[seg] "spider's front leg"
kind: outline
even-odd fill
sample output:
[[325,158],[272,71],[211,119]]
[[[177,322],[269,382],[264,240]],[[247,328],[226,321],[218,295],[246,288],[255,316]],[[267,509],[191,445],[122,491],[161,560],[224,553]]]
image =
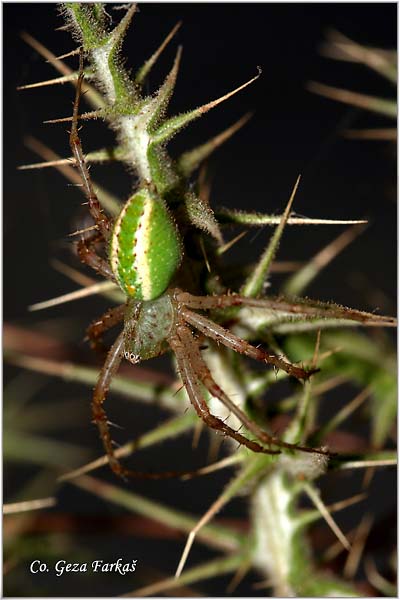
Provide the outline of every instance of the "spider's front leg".
[[95,193],[83,153],[81,143],[78,132],[78,122],[79,104],[82,91],[82,85],[84,77],[83,68],[83,51],[81,48],[79,67],[79,75],[76,88],[76,92],[73,111],[72,125],[70,133],[70,147],[75,158],[76,166],[79,170],[88,202],[89,209],[98,229],[105,241],[110,239],[112,224],[111,220],[107,217],[103,210]]
[[358,322],[364,325],[396,326],[397,322],[395,318],[352,309],[332,303],[327,303],[308,300],[302,301],[292,301],[281,298],[257,298],[245,297],[234,294],[229,295],[203,296],[195,296],[189,293],[179,290],[175,290],[175,299],[190,308],[204,310],[220,309],[232,307],[242,307],[244,306],[273,311],[279,311],[311,319],[316,317],[323,318],[345,319]]
[[256,442],[248,439],[227,425],[219,418],[211,414],[200,387],[199,378],[201,374],[198,363],[198,357],[193,350],[194,341],[191,333],[185,325],[177,325],[175,334],[169,339],[169,343],[175,354],[177,360],[179,371],[191,402],[200,418],[210,427],[221,432],[237,441],[239,444],[244,445],[254,452],[270,454],[279,454],[280,450],[274,450],[266,449]]
[[77,242],[77,251],[80,261],[92,268],[104,277],[113,281],[115,281],[115,277],[107,260],[99,256],[95,250],[94,247],[97,243],[103,239],[101,234],[97,232],[95,235],[88,238],[83,238]]

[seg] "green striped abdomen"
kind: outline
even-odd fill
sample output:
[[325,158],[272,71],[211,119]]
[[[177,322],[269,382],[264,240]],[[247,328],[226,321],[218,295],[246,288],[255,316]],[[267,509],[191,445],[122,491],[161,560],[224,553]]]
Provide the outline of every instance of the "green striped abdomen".
[[164,202],[145,188],[134,194],[125,205],[115,223],[110,246],[110,260],[112,269],[118,283],[126,295],[137,300],[152,300],[158,298],[168,287],[180,263],[182,251],[178,232],[170,214]]

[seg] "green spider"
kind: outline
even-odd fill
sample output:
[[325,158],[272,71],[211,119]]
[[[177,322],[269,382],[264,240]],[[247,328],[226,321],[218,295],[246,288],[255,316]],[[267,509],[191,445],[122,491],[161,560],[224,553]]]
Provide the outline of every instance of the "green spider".
[[[112,378],[116,373],[123,357],[134,364],[158,356],[170,348],[175,354],[179,372],[191,402],[200,418],[211,428],[219,431],[256,452],[277,454],[281,451],[270,447],[325,453],[320,450],[287,443],[265,432],[240,409],[224,392],[214,380],[201,354],[200,344],[193,331],[254,359],[271,365],[300,380],[306,380],[315,370],[306,371],[261,348],[253,346],[197,311],[245,306],[266,307],[265,301],[233,295],[195,296],[172,286],[184,256],[183,244],[176,224],[165,202],[150,182],[142,187],[128,199],[117,218],[113,222],[104,212],[95,193],[84,157],[78,132],[79,104],[83,79],[83,52],[80,57],[80,73],[78,78],[70,136],[70,145],[81,176],[90,211],[98,231],[88,239],[82,238],[78,243],[78,253],[81,260],[106,278],[116,282],[128,298],[126,303],[111,309],[88,328],[88,337],[95,347],[104,332],[123,321],[124,326],[108,353],[93,394],[92,406],[93,420],[97,424],[112,470],[122,476],[169,477],[172,473],[144,474],[124,468],[115,455],[106,413],[103,406]],[[259,441],[250,440],[210,413],[201,385],[213,396],[219,399]],[[102,240],[108,248],[108,260],[98,255],[93,247]]]

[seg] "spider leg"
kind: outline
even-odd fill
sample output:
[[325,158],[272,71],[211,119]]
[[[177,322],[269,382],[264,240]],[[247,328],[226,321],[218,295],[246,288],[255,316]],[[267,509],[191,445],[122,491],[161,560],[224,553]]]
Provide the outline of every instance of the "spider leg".
[[122,331],[108,353],[106,359],[99,376],[94,392],[92,402],[92,409],[93,421],[97,425],[108,459],[111,468],[114,473],[123,478],[158,479],[167,479],[180,477],[195,476],[202,470],[182,471],[148,472],[137,471],[124,468],[115,454],[106,413],[103,407],[104,402],[113,377],[116,373],[119,367],[123,355],[124,339],[124,332]]
[[175,292],[175,299],[190,308],[202,310],[219,309],[234,306],[240,306],[243,304],[243,300],[251,300],[253,299],[248,299],[235,295],[198,296],[193,295],[187,292],[186,293],[178,289]]
[[79,75],[76,88],[76,92],[73,111],[72,125],[70,135],[70,147],[75,158],[75,162],[78,169],[84,186],[85,192],[88,202],[90,212],[96,224],[104,239],[106,240],[110,239],[112,222],[106,215],[102,209],[93,187],[82,149],[81,143],[78,132],[78,115],[83,79],[84,79],[83,66],[83,52],[82,49],[80,53],[79,70]]
[[295,314],[310,318],[314,317],[341,318],[352,320],[368,325],[369,324],[387,326],[395,326],[397,321],[393,318],[369,313],[333,304],[313,301],[301,302],[289,301],[282,298],[253,298],[237,295],[195,296],[189,293],[175,290],[175,299],[190,308],[195,309],[206,310],[245,306]]
[[94,423],[97,425],[112,470],[118,475],[122,475],[123,469],[115,455],[106,413],[103,407],[104,402],[113,377],[116,373],[119,367],[122,357],[124,342],[124,332],[122,331],[108,353],[94,390],[92,402],[92,414]]
[[80,261],[92,268],[101,275],[106,278],[115,281],[115,278],[111,268],[107,260],[99,256],[94,249],[95,244],[102,239],[101,234],[97,233],[95,235],[87,239],[83,238],[77,242],[77,251]]
[[255,347],[226,329],[200,314],[193,312],[186,308],[180,307],[180,313],[184,320],[203,333],[207,336],[235,351],[248,356],[256,360],[270,364],[299,379],[308,379],[311,375],[317,371],[316,369],[307,371],[303,369],[285,361],[277,356],[260,348]]
[[101,338],[105,331],[109,330],[121,321],[124,318],[126,307],[125,303],[119,306],[111,308],[98,319],[89,325],[86,331],[86,337],[90,342],[92,349],[99,351],[103,351],[103,347]]
[[[198,363],[198,356],[196,352],[193,354],[195,344],[191,333],[185,325],[178,325],[176,329],[176,334],[171,337],[169,343],[176,356],[179,370],[190,400],[200,418],[202,418],[206,425],[223,433],[255,452],[270,454],[279,454],[280,450],[274,450],[266,449],[256,442],[250,440],[243,436],[227,425],[219,418],[211,414],[208,406],[203,396],[199,381],[203,362],[200,355],[201,364]],[[196,366],[192,367],[193,358]]]
[[269,445],[273,445],[294,450],[298,450],[306,452],[327,454],[326,452],[316,449],[297,445],[285,442],[276,437],[270,435],[264,431],[237,406],[226,394],[214,380],[208,367],[201,355],[198,344],[189,330],[186,328],[180,332],[180,337],[190,350],[191,356],[191,361],[194,366],[194,370],[203,384],[211,395],[217,398],[241,421],[243,425],[261,441]]

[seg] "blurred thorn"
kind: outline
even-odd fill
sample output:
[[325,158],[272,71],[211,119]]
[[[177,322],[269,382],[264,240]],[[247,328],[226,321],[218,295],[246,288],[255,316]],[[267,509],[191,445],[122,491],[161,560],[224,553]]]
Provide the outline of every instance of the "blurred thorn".
[[225,468],[236,464],[242,462],[243,458],[240,454],[235,454],[230,456],[199,469],[192,473],[185,475],[181,477],[182,480],[186,480],[191,479],[195,477],[208,474]]
[[343,349],[343,347],[342,346],[338,346],[334,348],[333,348],[330,350],[320,354],[319,358],[320,362],[321,362],[327,358],[328,358],[336,354],[341,352]]
[[200,237],[200,246],[203,256],[206,266],[208,272],[211,273],[211,269],[204,244],[204,238],[202,237]]
[[224,492],[216,499],[218,500],[214,501],[206,512],[192,529],[187,537],[187,541],[181,556],[175,575],[175,579],[179,579],[181,575],[194,542],[197,534],[200,529],[209,522],[222,507],[226,504],[227,500],[225,493]]
[[211,464],[216,462],[217,461],[219,452],[223,443],[224,438],[220,436],[209,436],[209,445],[207,457],[207,462]]
[[26,136],[24,139],[24,146],[48,162],[52,162],[59,172],[68,180],[73,183],[81,183],[81,179],[78,172],[73,167],[71,162],[67,159],[63,159],[44,144],[32,136]]
[[197,449],[201,435],[203,428],[203,422],[202,420],[198,420],[194,428],[193,432],[192,445],[191,444],[192,450],[193,450]]
[[11,503],[3,505],[3,514],[5,515],[16,514],[29,511],[35,510],[39,510],[45,508],[52,507],[56,505],[57,501],[55,497],[50,497],[46,498],[33,500]]
[[211,189],[212,183],[208,176],[207,167],[207,163],[203,163],[200,169],[198,179],[199,196],[201,200],[205,203],[209,205],[210,201]]
[[[331,545],[326,549],[322,556],[321,562],[326,563],[334,560],[338,556],[345,550],[341,542],[338,540]],[[346,535],[349,541],[353,541],[356,530],[356,528],[352,529]]]
[[117,289],[117,287],[115,283],[111,281],[103,281],[70,293],[65,294],[45,301],[39,302],[29,306],[28,310],[32,312],[42,310],[82,298],[100,293],[106,290]]
[[49,59],[45,62],[52,63],[55,61],[59,60],[73,56],[78,55],[80,52],[80,48],[75,48],[77,49],[72,50],[69,52],[62,55],[58,56],[53,59]]
[[69,75],[73,73],[73,70],[60,60],[50,51],[43,45],[32,36],[26,32],[22,31],[19,36],[32,48],[48,61],[50,61],[57,70],[64,75]]
[[270,588],[275,586],[274,579],[272,578],[268,578],[266,579],[252,584],[252,588],[256,590],[258,590]]
[[248,559],[243,561],[234,574],[231,580],[226,588],[226,592],[228,596],[231,596],[246,575],[252,567],[252,556],[250,555]]
[[370,395],[372,391],[371,386],[365,388],[358,394],[348,403],[341,409],[328,421],[320,428],[319,432],[319,436],[322,438],[332,431],[338,428],[340,424],[344,421],[354,412],[359,408]]
[[[85,121],[93,119],[96,120],[102,116],[102,112],[99,110],[96,110],[84,113],[77,116],[80,121]],[[50,119],[43,121],[43,124],[55,124],[68,122],[72,122],[73,118],[71,115],[67,117],[62,117]]]
[[376,567],[375,563],[372,558],[366,557],[364,564],[365,571],[367,579],[371,585],[375,588],[383,595],[387,597],[397,597],[397,587],[395,583],[392,583],[383,577],[378,571]]
[[367,497],[367,493],[361,493],[353,496],[344,500],[342,500],[327,506],[326,508],[331,512],[334,512],[342,510],[350,506],[363,500]]
[[337,375],[326,380],[314,386],[314,394],[321,395],[347,382],[348,381],[348,377],[341,375]]
[[329,29],[326,36],[328,40],[320,48],[321,55],[336,60],[340,60],[362,64],[390,80],[392,83],[397,84],[397,55],[396,50],[389,50],[362,45],[352,40],[340,32],[333,29]]
[[73,281],[78,284],[86,287],[91,285],[96,284],[96,280],[82,273],[78,270],[73,268],[68,265],[57,259],[52,259],[50,262],[51,265],[55,270],[64,275]]
[[172,597],[177,597],[181,591],[187,596],[187,584],[191,584],[198,581],[202,581],[216,576],[220,576],[233,571],[238,568],[243,560],[241,556],[234,554],[225,558],[213,560],[188,570],[178,581],[174,576],[143,587],[127,594],[124,594],[120,597],[139,597],[141,598],[149,596],[153,597],[170,590]]
[[[69,181],[74,184],[81,184],[82,182],[80,175],[69,160],[65,164],[65,159],[61,159],[61,157],[41,142],[32,136],[28,136],[24,138],[24,145],[46,161],[46,162],[51,161],[59,172]],[[99,200],[103,207],[113,215],[119,214],[120,210],[120,201],[105,189],[95,182],[93,182],[95,186]]]
[[136,75],[135,80],[138,85],[141,85],[160,56],[166,47],[173,38],[181,26],[183,21],[179,21],[173,28],[166,37],[161,44],[153,54],[144,64],[139,70]]
[[381,141],[397,141],[397,129],[393,128],[377,128],[373,129],[346,130],[342,132],[343,136],[350,139],[368,140]]
[[321,329],[318,329],[317,334],[316,340],[313,357],[310,366],[311,369],[315,369],[318,363],[318,359],[320,347],[321,333]]
[[342,544],[344,548],[350,552],[351,546],[349,542],[344,534],[334,520],[331,515],[328,509],[321,499],[318,492],[314,488],[311,484],[305,483],[303,488],[304,490],[321,514],[334,534]]
[[344,578],[353,579],[356,575],[357,570],[365,547],[366,541],[373,523],[373,516],[368,513],[364,515],[356,529],[351,549],[347,558],[343,571]]
[[380,459],[372,460],[368,460],[350,461],[340,464],[337,468],[342,470],[345,469],[366,468],[371,467],[397,466],[397,458],[387,459],[378,460]]
[[97,230],[98,228],[98,226],[96,225],[92,225],[92,226],[84,228],[85,229],[78,230],[72,233],[68,234],[68,237],[73,237],[79,235],[81,235],[90,231]]
[[395,101],[359,93],[348,90],[327,85],[312,81],[311,81],[305,86],[308,90],[319,95],[353,106],[381,114],[388,117],[393,118],[397,118],[397,106]]
[[364,474],[362,485],[362,489],[367,489],[370,485],[374,476],[376,470],[374,467],[371,467],[367,468]]
[[[122,458],[129,456],[140,449],[146,448],[158,442],[163,441],[186,431],[193,426],[193,422],[198,423],[197,419],[194,421],[194,417],[190,413],[178,416],[172,418],[130,442],[127,443],[115,450],[115,457]],[[108,464],[108,458],[106,454],[78,468],[64,474],[58,478],[58,482],[67,481],[89,472]]]
[[51,79],[33,83],[29,84],[22,85],[17,87],[17,91],[20,91],[42,87],[54,85],[63,84],[70,81],[77,80],[78,77],[77,74],[70,74],[72,75],[67,75],[56,78]]
[[222,246],[217,249],[217,255],[222,255],[232,247],[249,232],[243,231],[231,240],[226,243]]

